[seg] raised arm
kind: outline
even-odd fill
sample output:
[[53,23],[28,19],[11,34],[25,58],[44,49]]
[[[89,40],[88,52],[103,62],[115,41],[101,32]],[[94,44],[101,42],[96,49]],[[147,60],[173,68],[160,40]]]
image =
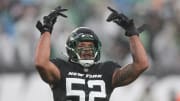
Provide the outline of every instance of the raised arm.
[[112,83],[115,86],[121,86],[126,85],[130,83],[136,79],[140,74],[148,68],[148,59],[144,48],[138,36],[136,35],[134,35],[129,38],[131,53],[132,53],[133,63],[127,65],[121,68],[116,70],[114,73]]
[[[129,37],[130,48],[131,50],[133,61],[133,63],[127,65],[122,67],[122,68],[115,70],[115,72],[113,74],[112,80],[112,84],[114,87],[127,85],[128,84],[134,81],[141,73],[147,69],[149,64],[148,63],[148,58],[145,50],[140,40],[139,35],[140,31],[142,31],[143,26],[142,28],[142,25],[140,28],[136,28],[132,19],[131,20],[123,14],[121,13],[119,13],[113,9],[109,7],[108,9],[109,9],[113,12],[108,17],[107,21],[109,22],[112,21],[114,22],[123,28],[126,32],[125,36]],[[141,30],[138,30],[139,29],[141,29]]]
[[61,9],[61,7],[57,7],[56,9],[51,12],[48,16],[44,16],[43,21],[43,25],[39,20],[36,25],[37,29],[41,32],[41,36],[38,43],[35,54],[35,64],[36,68],[38,71],[42,79],[46,82],[50,84],[51,84],[56,80],[60,79],[61,78],[60,71],[56,66],[56,65],[51,62],[50,59],[50,48],[51,36],[52,30],[57,18],[57,16],[62,15],[60,16],[67,17],[60,12],[68,10],[66,9]]

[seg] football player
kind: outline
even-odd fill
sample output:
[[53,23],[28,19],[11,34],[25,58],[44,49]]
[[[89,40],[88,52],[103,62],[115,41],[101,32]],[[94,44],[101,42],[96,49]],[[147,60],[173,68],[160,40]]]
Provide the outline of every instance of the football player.
[[94,31],[87,27],[79,27],[72,31],[72,32],[68,38],[66,44],[66,48],[69,59],[68,61],[63,60],[58,58],[54,59],[50,59],[50,49],[52,30],[58,16],[68,17],[62,13],[68,9],[63,9],[59,6],[48,15],[43,18],[43,24],[39,20],[36,25],[37,29],[41,32],[41,36],[37,46],[35,60],[35,65],[40,75],[45,82],[49,84],[51,88],[53,93],[54,101],[108,101],[112,92],[114,88],[122,86],[127,85],[132,82],[144,71],[148,68],[148,59],[144,48],[140,40],[139,36],[139,32],[135,26],[133,20],[128,19],[124,14],[120,13],[109,7],[108,8],[112,13],[108,16],[107,21],[110,22],[114,22],[124,29],[126,31],[125,35],[129,38],[130,47],[132,54],[133,62],[121,67],[120,65],[111,61],[103,62],[99,62],[101,53],[101,43],[99,39],[96,35]]

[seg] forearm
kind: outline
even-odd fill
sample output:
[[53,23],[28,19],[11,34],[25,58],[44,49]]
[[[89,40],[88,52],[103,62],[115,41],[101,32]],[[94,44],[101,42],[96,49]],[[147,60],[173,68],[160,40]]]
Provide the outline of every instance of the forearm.
[[114,87],[127,85],[128,84],[132,82],[146,69],[147,69],[148,65],[148,61],[146,53],[144,48],[138,36],[136,35],[132,35],[134,36],[129,37],[130,44],[130,48],[132,53],[133,61],[133,63],[127,65],[119,69],[114,72],[112,84]]
[[36,52],[35,59],[36,65],[42,65],[48,62],[49,61],[50,53],[50,37],[51,39],[50,35],[51,36],[49,32],[46,32],[42,34],[39,41],[37,46],[36,50],[35,54]]
[[146,69],[148,66],[148,60],[147,55],[142,43],[141,44],[140,38],[136,35],[129,37],[130,48],[132,55],[133,59],[133,63],[131,64],[136,65],[138,65],[134,67],[137,67],[137,69]]

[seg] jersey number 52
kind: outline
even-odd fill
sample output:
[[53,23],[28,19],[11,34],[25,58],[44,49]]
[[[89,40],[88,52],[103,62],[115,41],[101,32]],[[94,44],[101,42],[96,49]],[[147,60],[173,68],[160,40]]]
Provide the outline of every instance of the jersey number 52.
[[[75,78],[66,78],[66,92],[67,96],[79,96],[80,101],[85,101],[85,95],[86,97],[85,92],[84,90],[76,90],[72,89],[72,85],[74,84],[79,85],[77,84],[81,85],[85,85],[85,79]],[[105,98],[106,96],[105,82],[102,80],[88,80],[87,82],[88,88],[93,88],[94,86],[98,86],[100,87],[100,91],[90,91],[89,94],[89,101],[95,101],[95,98]]]

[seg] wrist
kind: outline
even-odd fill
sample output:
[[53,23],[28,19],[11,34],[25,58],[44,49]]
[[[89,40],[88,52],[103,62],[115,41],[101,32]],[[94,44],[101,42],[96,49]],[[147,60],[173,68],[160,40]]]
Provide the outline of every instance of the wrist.
[[138,39],[139,41],[139,37],[137,35],[133,35],[133,36],[128,37],[130,43],[136,43],[137,41]]
[[41,30],[40,29],[41,35],[45,33],[46,32],[50,33],[51,35],[52,31],[52,28],[51,27],[43,26]]
[[126,30],[125,35],[129,37],[134,36],[139,36],[139,34],[136,28],[132,28],[134,29]]
[[129,39],[139,38],[139,35],[131,35],[133,36],[129,36]]
[[46,31],[42,33],[40,34],[42,35],[51,35],[51,33],[47,31]]

